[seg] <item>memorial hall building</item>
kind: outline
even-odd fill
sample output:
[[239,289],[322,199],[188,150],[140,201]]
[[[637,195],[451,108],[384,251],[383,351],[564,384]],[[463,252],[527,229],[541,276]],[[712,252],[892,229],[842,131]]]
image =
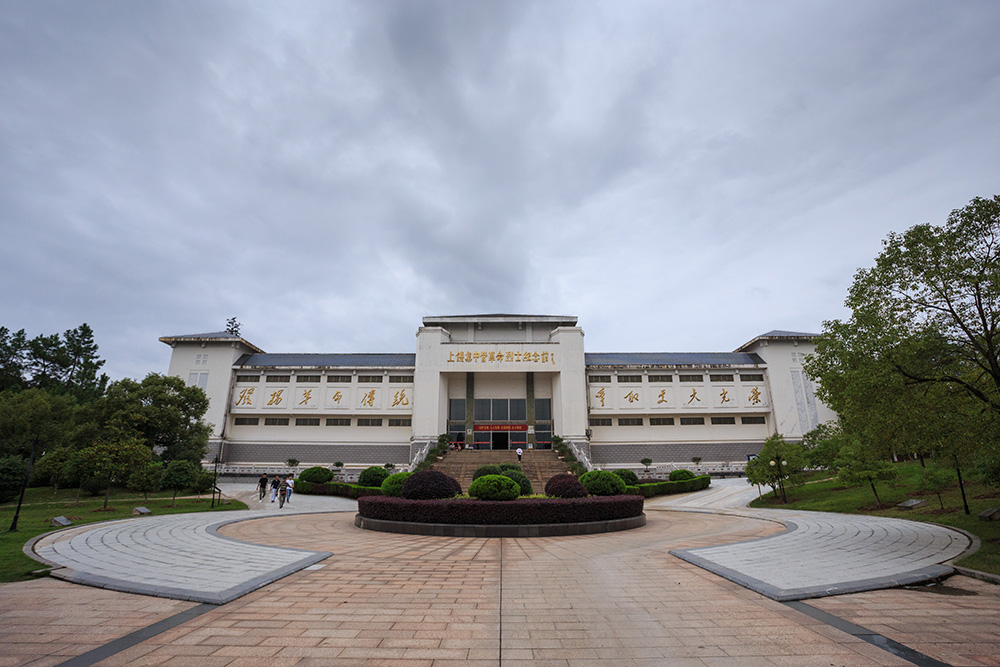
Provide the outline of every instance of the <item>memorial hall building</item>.
[[812,351],[815,334],[781,331],[764,333],[731,352],[684,353],[662,352],[605,353],[584,351],[584,332],[573,316],[492,314],[484,315],[425,317],[416,335],[416,351],[401,353],[267,353],[239,336],[223,332],[160,337],[172,350],[169,373],[203,389],[211,400],[206,419],[214,425],[207,460],[218,458],[227,465],[282,463],[291,457],[306,465],[329,465],[337,461],[353,466],[392,463],[403,469],[419,459],[443,432],[464,446],[482,449],[549,448],[554,434],[564,439],[585,463],[605,468],[635,466],[646,457],[658,464],[690,463],[692,459],[743,464],[775,431],[791,441],[836,415],[816,397],[813,385],[802,369],[803,358]]

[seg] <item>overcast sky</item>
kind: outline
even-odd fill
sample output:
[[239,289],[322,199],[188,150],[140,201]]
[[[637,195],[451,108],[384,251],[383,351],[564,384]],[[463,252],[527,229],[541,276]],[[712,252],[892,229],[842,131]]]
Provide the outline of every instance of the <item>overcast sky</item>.
[[589,351],[729,351],[771,328],[819,332],[823,321],[846,316],[843,301],[856,269],[871,264],[888,232],[945,220],[950,211],[1000,189],[1000,1],[891,1],[546,2],[95,2],[11,1],[0,14],[0,325],[36,336],[90,323],[113,379],[167,371],[170,350],[157,337],[223,330],[228,317],[238,317],[244,338],[270,352],[412,352],[423,315],[506,313],[577,315]]

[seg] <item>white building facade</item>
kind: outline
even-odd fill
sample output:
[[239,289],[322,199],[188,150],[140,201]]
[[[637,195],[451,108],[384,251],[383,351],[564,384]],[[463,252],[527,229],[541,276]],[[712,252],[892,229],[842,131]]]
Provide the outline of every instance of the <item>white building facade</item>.
[[813,334],[772,330],[729,353],[587,353],[575,316],[497,315],[425,317],[417,333],[416,353],[382,354],[268,354],[236,335],[216,333],[164,337],[159,340],[173,347],[169,372],[203,388],[211,401],[206,419],[214,425],[208,460],[218,457],[227,464],[276,464],[293,457],[306,465],[364,465],[393,463],[402,468],[414,462],[444,432],[465,446],[480,449],[550,448],[553,435],[560,435],[586,462],[603,467],[634,466],[645,457],[659,464],[689,462],[696,457],[706,462],[744,463],[774,431],[791,440],[837,416],[817,399],[812,385],[802,370],[802,361],[813,349]]

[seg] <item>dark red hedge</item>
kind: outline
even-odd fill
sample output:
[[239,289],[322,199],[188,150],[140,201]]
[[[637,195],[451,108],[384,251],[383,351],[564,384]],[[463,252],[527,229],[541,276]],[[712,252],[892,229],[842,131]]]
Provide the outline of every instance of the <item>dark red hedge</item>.
[[634,517],[642,515],[644,498],[636,495],[598,497],[543,499],[524,498],[510,501],[485,501],[470,499],[412,500],[382,496],[370,496],[357,499],[361,517],[381,520],[426,523],[486,525],[515,525],[603,521]]

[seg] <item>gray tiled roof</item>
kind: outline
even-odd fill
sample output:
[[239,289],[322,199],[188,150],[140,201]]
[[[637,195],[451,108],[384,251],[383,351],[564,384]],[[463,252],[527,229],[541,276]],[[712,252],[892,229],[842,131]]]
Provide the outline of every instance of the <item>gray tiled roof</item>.
[[633,352],[631,353],[585,353],[585,365],[592,366],[723,366],[748,365],[764,365],[764,361],[757,354],[733,353],[647,353]]
[[397,353],[276,353],[272,354],[258,354],[244,355],[234,365],[246,367],[339,367],[343,368],[366,367],[406,367],[413,368],[415,364],[415,354]]

